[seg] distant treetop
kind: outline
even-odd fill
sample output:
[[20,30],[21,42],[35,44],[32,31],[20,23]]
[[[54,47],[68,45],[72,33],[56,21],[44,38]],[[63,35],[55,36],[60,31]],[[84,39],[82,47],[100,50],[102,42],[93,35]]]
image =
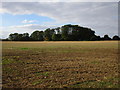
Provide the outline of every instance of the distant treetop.
[[54,28],[50,29],[52,28],[45,29],[47,30],[39,31],[37,30],[35,31],[30,35],[27,33],[20,34],[16,33],[10,34],[8,38],[9,39],[4,39],[2,40],[18,41],[91,41],[106,40],[120,40],[119,36],[115,35],[112,39],[107,35],[104,35],[104,37],[102,37],[95,35],[95,31],[94,31],[91,29],[86,27],[78,26],[80,25],[76,25],[66,24],[68,25],[64,25],[60,27]]

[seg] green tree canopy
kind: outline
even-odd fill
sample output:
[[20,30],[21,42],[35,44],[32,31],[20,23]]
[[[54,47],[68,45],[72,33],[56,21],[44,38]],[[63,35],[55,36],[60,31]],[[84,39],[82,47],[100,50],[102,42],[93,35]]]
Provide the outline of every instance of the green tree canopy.
[[108,35],[104,35],[103,39],[106,40],[111,40],[111,39]]
[[39,41],[43,41],[43,31],[34,31],[31,35],[31,37],[30,35],[31,40]]
[[113,40],[120,40],[119,36],[115,35],[114,37],[113,35]]
[[45,30],[44,33],[44,40],[49,41],[53,40],[52,39],[52,35],[55,34],[55,29],[51,29],[49,28]]

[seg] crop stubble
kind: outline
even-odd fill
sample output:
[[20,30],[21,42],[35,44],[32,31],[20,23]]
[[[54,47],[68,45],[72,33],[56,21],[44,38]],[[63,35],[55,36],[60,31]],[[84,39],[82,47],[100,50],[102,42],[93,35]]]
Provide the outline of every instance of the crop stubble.
[[3,53],[2,59],[3,73],[2,77],[3,81],[2,81],[4,89],[5,88],[64,88],[90,88],[88,87],[97,88],[103,87],[108,88],[118,88],[119,83],[118,85],[119,80],[118,73],[119,73],[118,68],[119,63],[118,62],[118,41],[96,41],[92,42],[90,41],[86,42],[88,41],[79,42],[76,41],[72,42],[3,42],[2,55]]

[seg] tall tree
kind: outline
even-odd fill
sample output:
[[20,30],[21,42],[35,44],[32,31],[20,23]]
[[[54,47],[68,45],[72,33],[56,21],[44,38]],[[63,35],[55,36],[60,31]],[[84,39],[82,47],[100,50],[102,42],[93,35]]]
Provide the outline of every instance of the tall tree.
[[44,33],[44,40],[49,41],[53,40],[52,39],[52,35],[55,34],[55,29],[51,29],[49,28],[45,30]]
[[97,36],[95,35],[91,37],[90,40],[91,41],[97,41],[101,40],[100,36]]
[[43,41],[43,31],[35,31],[31,34],[30,38],[33,40],[38,41]]
[[106,40],[111,40],[111,39],[108,35],[104,35],[103,39]]
[[62,36],[63,40],[90,40],[91,37],[95,35],[95,32],[88,28],[77,26],[79,25],[69,25],[71,24],[62,26],[61,31],[62,29]]
[[54,29],[57,31],[57,34],[60,34],[60,27],[58,27]]
[[27,33],[23,33],[22,36],[22,40],[25,41],[29,41],[30,39],[29,34]]
[[61,34],[53,34],[52,36],[52,40],[55,41],[61,41]]
[[113,35],[113,40],[120,40],[119,36],[115,35],[114,37]]
[[18,33],[13,33],[15,34],[10,34],[9,36],[9,40],[14,41],[18,41],[19,35]]
[[66,40],[64,41],[69,40],[69,28],[68,30],[69,26],[67,25],[65,25],[61,27],[61,32],[62,30],[61,34],[62,33],[61,37],[62,35],[62,40]]

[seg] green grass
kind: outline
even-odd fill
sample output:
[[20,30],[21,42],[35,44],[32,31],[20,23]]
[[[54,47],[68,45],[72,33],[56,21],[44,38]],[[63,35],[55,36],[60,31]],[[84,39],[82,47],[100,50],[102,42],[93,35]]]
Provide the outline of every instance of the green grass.
[[16,62],[12,59],[3,59],[1,64],[9,64],[14,63]]
[[30,48],[19,48],[22,50],[28,50]]
[[32,85],[36,85],[42,83],[42,81],[34,81],[32,84]]
[[93,61],[90,63],[95,64],[100,64],[102,62],[98,61]]
[[[13,59],[10,59],[2,58],[2,63],[0,64],[4,65],[17,63],[22,63],[22,61],[21,60],[17,60],[17,61]],[[19,58],[19,56],[15,57],[17,56],[14,57]]]
[[20,58],[20,56],[11,56],[14,58]]
[[68,86],[68,87],[75,88],[92,88],[90,87],[94,88],[98,87],[96,88],[120,88],[120,85],[117,83],[114,82],[119,82],[119,78],[113,78],[115,77],[111,78],[107,78],[106,80],[100,81],[102,80],[98,81],[91,81],[93,80],[90,81],[78,82],[72,85]]
[[51,72],[46,72],[40,73],[42,72],[35,72],[36,76],[37,75],[49,76],[49,73]]
[[14,70],[10,68],[3,68],[3,71],[10,72],[12,72]]

